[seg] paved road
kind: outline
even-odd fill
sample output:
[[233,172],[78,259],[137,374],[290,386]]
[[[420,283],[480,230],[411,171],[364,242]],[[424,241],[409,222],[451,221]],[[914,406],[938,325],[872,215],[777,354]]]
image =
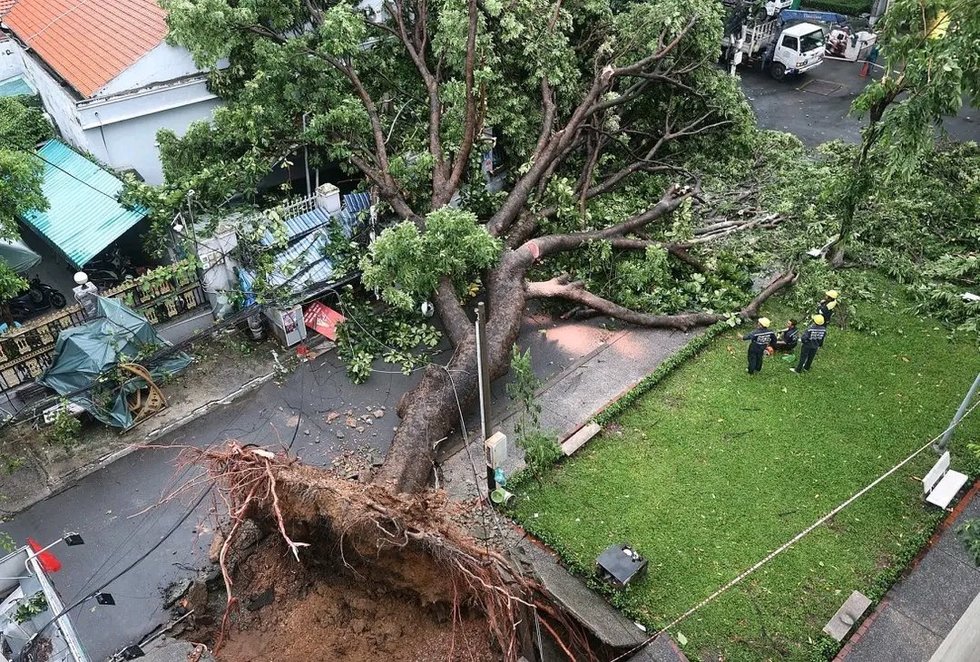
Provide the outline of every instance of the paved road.
[[[207,497],[195,508],[199,493],[189,493],[137,516],[192,476],[195,470],[174,468],[178,450],[166,446],[220,444],[229,438],[271,446],[283,443],[306,462],[324,466],[346,453],[368,449],[382,457],[390,441],[396,421],[394,409],[400,396],[416,381],[418,375],[404,376],[397,372],[377,373],[363,385],[350,384],[334,352],[329,352],[291,373],[282,385],[271,382],[233,404],[213,411],[192,424],[159,440],[154,448],[139,450],[85,479],[72,488],[39,503],[0,526],[17,541],[30,536],[47,543],[70,530],[82,533],[85,546],[54,549],[65,567],[54,579],[67,604],[96,590],[136,561],[135,566],[105,588],[115,596],[118,605],[102,607],[90,601],[71,613],[92,660],[101,660],[166,621],[160,594],[172,581],[188,576],[205,563],[211,525],[207,518],[210,502]],[[615,333],[598,320],[556,326],[545,316],[531,316],[520,341],[531,348],[535,364],[543,379],[555,374],[592,351]],[[494,384],[499,412],[506,406],[502,383]],[[359,430],[346,426],[347,411],[356,415]],[[329,412],[342,414],[330,424],[325,419]],[[384,416],[378,419],[372,414],[383,407]]]
[[[810,73],[776,82],[768,74],[757,69],[739,69],[743,89],[756,113],[760,126],[794,133],[810,147],[838,138],[851,142],[859,142],[862,122],[849,113],[850,105],[870,80],[859,76],[860,64],[829,60]],[[965,106],[957,117],[945,121],[945,128],[954,139],[961,141],[980,141],[980,110]]]

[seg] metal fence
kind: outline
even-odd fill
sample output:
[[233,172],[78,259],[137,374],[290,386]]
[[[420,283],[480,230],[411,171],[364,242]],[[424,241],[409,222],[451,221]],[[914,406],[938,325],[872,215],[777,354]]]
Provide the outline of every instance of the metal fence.
[[[20,327],[9,330],[0,336],[0,391],[5,391],[32,381],[50,366],[59,332],[86,321],[79,305],[73,305],[38,318]],[[103,292],[102,296],[117,299],[144,315],[150,323],[154,325],[171,320],[208,302],[197,279],[193,262],[187,261],[149,272],[140,278]]]

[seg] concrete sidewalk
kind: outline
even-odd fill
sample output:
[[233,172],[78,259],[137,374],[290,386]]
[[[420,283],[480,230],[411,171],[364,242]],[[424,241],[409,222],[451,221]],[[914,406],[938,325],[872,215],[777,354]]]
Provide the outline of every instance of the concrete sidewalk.
[[927,662],[956,623],[980,592],[980,570],[954,532],[962,521],[980,517],[980,499],[976,496],[980,488],[978,483],[968,493],[941,526],[924,551],[905,574],[889,591],[876,610],[862,625],[836,658],[840,662]]
[[[690,342],[701,330],[685,333],[668,330],[629,328],[597,336],[588,333],[595,330],[595,319],[589,327],[540,321],[539,333],[522,336],[522,347],[530,347],[536,374],[548,373],[540,351],[546,347],[577,347],[579,358],[543,382],[537,394],[537,402],[541,407],[541,426],[556,434],[558,440],[563,441],[587,424],[600,412],[651,373],[667,358]],[[551,552],[529,539],[519,527],[504,526],[505,545],[529,563],[534,573],[554,599],[583,623],[606,645],[619,650],[630,649],[646,643],[648,634],[566,570]],[[460,444],[444,456],[440,466],[443,486],[452,499],[469,501],[486,495],[482,451],[471,433],[469,452]],[[524,467],[523,452],[512,442],[519,409],[498,392],[494,394],[492,429],[503,431],[511,441],[508,458],[502,469],[509,475]],[[682,662],[686,659],[669,635],[662,635],[628,659],[640,662]],[[468,423],[469,432],[478,431],[478,418]]]
[[[545,380],[538,392],[537,402],[542,408],[540,419],[541,427],[554,433],[560,442],[568,438],[658,367],[664,360],[683,347],[700,333],[701,328],[688,333],[658,329],[628,328],[610,333],[563,370]],[[484,481],[474,481],[472,467],[464,447],[458,444],[450,453],[440,458],[444,487],[452,498],[460,500],[470,499],[486,493]],[[514,429],[519,413],[513,403],[499,394],[495,394],[492,430],[505,432],[509,440],[509,455],[503,467],[506,475],[512,475],[524,467],[523,451],[514,444]],[[559,346],[568,346],[581,342],[581,328],[575,325],[557,324],[539,331],[546,341]],[[475,444],[470,450],[481,472],[482,452]],[[469,430],[472,440],[474,432],[478,432],[479,419],[475,417]],[[532,362],[538,362],[538,354],[531,347]]]

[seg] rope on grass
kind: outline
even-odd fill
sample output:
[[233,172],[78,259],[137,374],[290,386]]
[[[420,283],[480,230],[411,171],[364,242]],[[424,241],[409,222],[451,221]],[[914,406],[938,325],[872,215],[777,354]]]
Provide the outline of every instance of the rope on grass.
[[657,638],[712,602],[735,586],[840,512],[912,460],[948,432],[954,429],[980,405],[980,400],[971,406],[960,419],[869,484],[752,566],[740,574],[635,647],[613,659],[611,662],[617,662],[645,647]]

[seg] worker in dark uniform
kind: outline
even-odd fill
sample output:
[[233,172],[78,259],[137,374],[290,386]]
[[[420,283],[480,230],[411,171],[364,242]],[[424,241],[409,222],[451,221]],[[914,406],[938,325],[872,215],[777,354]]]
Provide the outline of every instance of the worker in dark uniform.
[[801,340],[802,347],[799,361],[796,368],[791,368],[792,371],[799,373],[810,370],[813,359],[819,347],[821,347],[826,336],[825,318],[820,314],[816,314],[812,316],[813,323],[802,333]]
[[776,334],[769,329],[771,323],[768,318],[763,317],[758,320],[757,326],[753,331],[743,336],[743,340],[749,340],[748,353],[748,372],[750,375],[761,371],[763,361],[763,357],[767,349],[775,342]]
[[838,303],[839,292],[835,290],[827,290],[824,297],[819,303],[817,313],[823,316],[826,324],[830,323],[834,310]]
[[777,339],[773,346],[776,350],[791,352],[794,350],[799,340],[799,329],[798,331],[796,320],[790,318],[786,327],[778,332]]

